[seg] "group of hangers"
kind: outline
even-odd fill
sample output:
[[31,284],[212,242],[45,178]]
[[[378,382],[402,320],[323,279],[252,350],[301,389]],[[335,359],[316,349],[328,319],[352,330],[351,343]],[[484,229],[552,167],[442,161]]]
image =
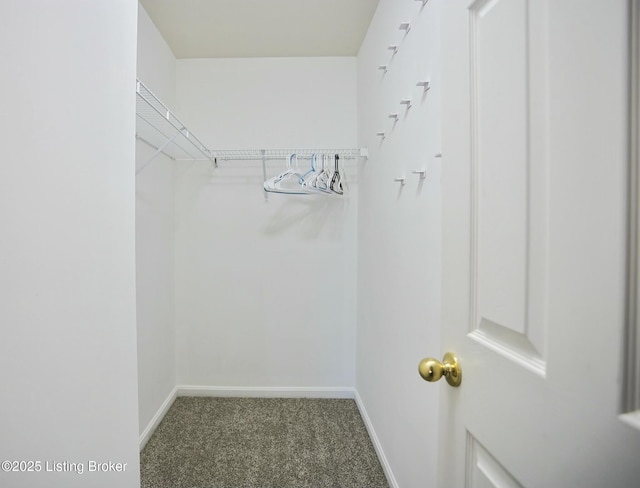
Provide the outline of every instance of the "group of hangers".
[[334,155],[335,166],[331,169],[331,156],[322,154],[312,154],[310,158],[310,168],[304,172],[299,166],[298,157],[295,153],[287,156],[287,170],[274,177],[264,181],[264,189],[268,192],[291,194],[332,194],[343,195],[347,187],[345,178],[339,166],[339,154]]

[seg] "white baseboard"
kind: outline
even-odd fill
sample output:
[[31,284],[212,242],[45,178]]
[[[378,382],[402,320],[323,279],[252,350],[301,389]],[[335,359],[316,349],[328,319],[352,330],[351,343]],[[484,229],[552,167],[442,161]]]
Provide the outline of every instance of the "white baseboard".
[[141,434],[139,438],[139,450],[142,451],[148,441],[168,411],[177,396],[177,388],[174,388],[170,393],[158,410],[145,429]]
[[355,399],[355,390],[351,387],[225,387],[209,386],[187,385],[178,385],[176,389],[178,396],[205,396],[228,397],[250,397],[254,398],[258,397],[269,398],[344,398]]
[[354,391],[355,400],[371,440],[373,444],[379,460],[389,484],[391,488],[398,488],[398,484],[393,473],[382,447],[381,443],[377,435],[360,396],[355,388]]

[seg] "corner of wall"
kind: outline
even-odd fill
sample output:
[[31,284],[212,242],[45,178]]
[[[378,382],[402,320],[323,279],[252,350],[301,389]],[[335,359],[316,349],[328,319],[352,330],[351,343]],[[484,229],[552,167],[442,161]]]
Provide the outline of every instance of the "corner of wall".
[[[174,162],[160,153],[136,176],[136,242],[137,302],[139,414],[141,441],[147,438],[158,417],[158,413],[164,409],[177,383],[174,271]],[[138,39],[137,77],[169,107],[174,107],[176,95],[176,58],[140,3],[138,9]],[[154,155],[155,149],[138,140],[136,147],[136,165],[139,169]]]

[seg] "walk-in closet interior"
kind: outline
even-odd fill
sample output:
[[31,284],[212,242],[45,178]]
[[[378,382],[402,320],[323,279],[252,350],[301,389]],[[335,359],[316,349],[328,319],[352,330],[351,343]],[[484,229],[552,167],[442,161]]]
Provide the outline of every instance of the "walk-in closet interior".
[[[355,445],[371,447],[360,468],[377,467],[377,485],[398,488],[449,486],[631,487],[640,479],[640,388],[638,166],[640,6],[638,0],[101,0],[2,0],[0,10],[2,174],[0,188],[0,488],[140,488],[145,449],[163,432],[194,433],[183,446],[197,454],[202,444],[215,447],[217,425],[228,439],[246,440],[266,417],[299,432],[308,444],[295,444],[287,428],[272,428],[289,450],[310,458],[310,430],[326,418]],[[259,414],[197,428],[176,420],[171,406],[207,410],[214,401],[235,415],[230,399],[262,409]],[[243,469],[258,481],[263,460],[256,449]],[[338,486],[319,471],[318,481],[285,486]],[[308,466],[291,462],[288,472],[304,473]],[[420,361],[427,356],[453,358],[448,362]],[[345,462],[340,469],[358,478]]]
[[[43,462],[33,473],[0,473],[0,485],[14,487],[139,486],[139,453],[177,396],[309,397],[355,399],[390,486],[430,486],[435,479],[437,417],[424,415],[424,405],[437,405],[439,388],[426,388],[415,370],[429,343],[439,350],[440,270],[440,135],[439,30],[440,0],[224,1],[66,1],[10,0],[2,5],[0,40],[3,57],[1,124],[8,144],[1,196],[5,233],[2,238],[3,326],[11,329],[7,340],[0,340],[0,369],[8,396],[1,404],[0,458]],[[208,52],[190,44],[195,32],[176,32],[181,20],[218,33]],[[326,179],[304,180],[301,173],[324,170]],[[104,463],[102,473],[88,472],[88,462]],[[282,194],[287,184],[303,191]]]
[[[249,32],[256,21],[265,45],[249,46],[213,46],[198,49],[175,24],[197,13],[182,5],[142,0],[138,14],[138,102],[136,158],[136,255],[140,436],[143,445],[176,395],[355,398],[392,486],[428,485],[435,472],[434,458],[420,449],[437,428],[414,407],[437,401],[436,391],[425,388],[415,369],[427,343],[438,345],[440,224],[439,218],[439,1],[333,2],[332,22],[318,19],[316,26],[302,26],[299,17],[263,25],[266,8],[252,1],[218,15],[212,7],[200,12],[214,28],[234,19],[233,29]],[[361,37],[349,46],[335,48],[330,41],[321,53],[295,45],[295,35],[286,35],[288,46],[273,50],[286,24],[308,45],[313,28],[323,37]],[[336,158],[344,185],[343,195],[300,183],[313,168],[335,174]],[[167,109],[148,107],[162,102],[178,120],[175,128],[157,130]],[[173,135],[193,153],[181,155]],[[356,3],[365,18],[348,18]],[[200,56],[181,57],[180,49]],[[293,167],[294,178],[281,177]],[[285,9],[272,15],[293,15]]]

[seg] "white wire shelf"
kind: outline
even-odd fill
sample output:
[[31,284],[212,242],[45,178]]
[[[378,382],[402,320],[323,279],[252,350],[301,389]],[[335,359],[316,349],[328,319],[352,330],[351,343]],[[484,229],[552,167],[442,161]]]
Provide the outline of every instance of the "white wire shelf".
[[156,149],[156,153],[143,167],[161,152],[173,160],[206,160],[213,161],[212,153],[197,137],[193,135],[171,110],[158,99],[141,81],[137,79],[136,86],[136,138]]
[[285,160],[292,154],[296,154],[298,159],[309,159],[314,155],[339,156],[342,160],[356,159],[361,157],[368,158],[367,148],[348,149],[342,148],[302,149],[298,148],[276,149],[252,149],[210,150],[195,136],[191,133],[178,117],[139,80],[136,80],[136,138],[156,150],[152,157],[139,167],[135,174],[140,173],[155,157],[161,153],[176,161],[198,161],[207,160],[215,164],[219,161],[255,160],[264,162],[270,160]]
[[354,159],[362,157],[368,157],[367,149],[361,148],[353,149],[335,148],[309,149],[292,148],[288,149],[258,149],[236,150],[213,150],[212,153],[214,158],[219,161],[256,160],[254,161],[281,160],[286,160],[292,154],[296,154],[298,159],[309,159],[314,155],[325,155],[330,156],[339,155],[341,159]]

